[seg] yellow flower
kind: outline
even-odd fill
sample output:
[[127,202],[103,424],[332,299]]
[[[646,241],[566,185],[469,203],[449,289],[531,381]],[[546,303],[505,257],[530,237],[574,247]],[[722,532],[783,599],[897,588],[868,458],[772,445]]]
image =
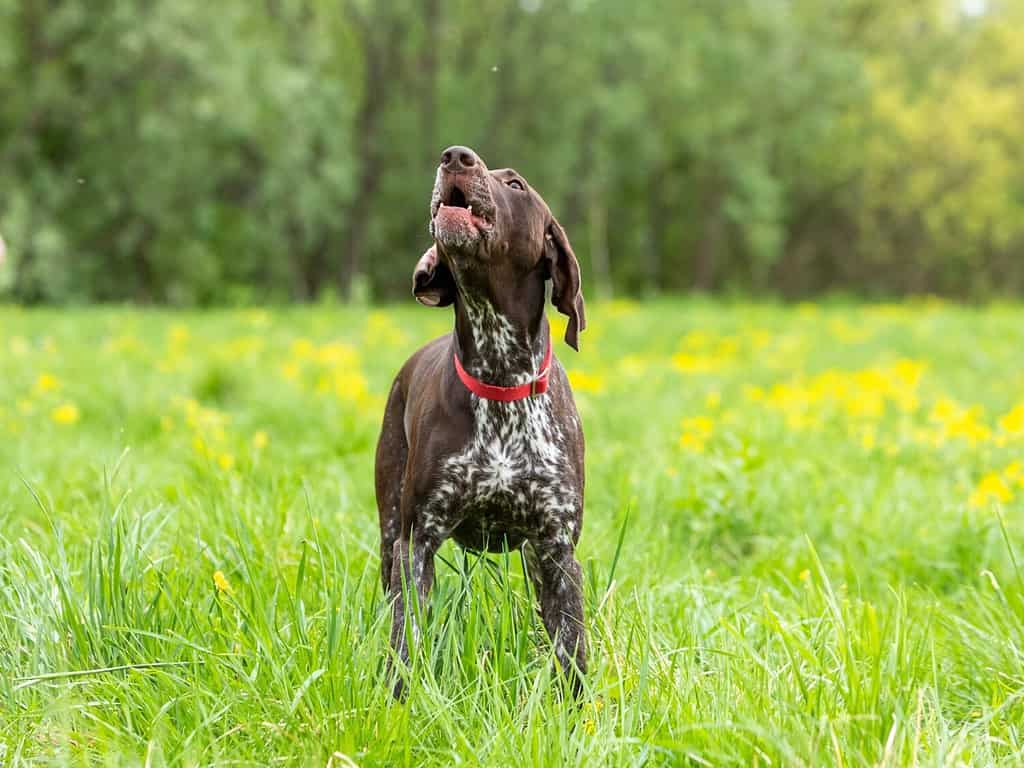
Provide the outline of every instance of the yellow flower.
[[314,345],[309,339],[303,338],[298,338],[293,341],[291,347],[292,354],[296,357],[302,358],[310,357],[314,349]]
[[43,372],[39,376],[35,384],[35,391],[40,394],[56,390],[60,387],[60,384],[56,377],[48,373]]
[[800,581],[808,581],[810,577],[810,573],[809,569],[803,569],[799,574]]
[[896,362],[892,370],[896,377],[905,387],[914,388],[918,385],[926,367],[926,363],[903,358]]
[[689,374],[697,374],[714,372],[726,367],[733,361],[734,355],[731,348],[723,344],[720,354],[693,354],[686,352],[681,352],[672,356],[672,363],[677,370]]
[[704,437],[708,437],[712,434],[714,423],[711,418],[704,416],[698,416],[696,417],[690,417],[682,419],[682,426],[684,430],[690,431],[698,434]]
[[73,403],[66,403],[55,408],[51,413],[52,420],[58,424],[65,425],[70,425],[79,421],[80,417],[79,409]]
[[1021,403],[1016,406],[999,420],[999,425],[1002,430],[1010,434],[1017,435],[1024,435],[1024,403]]
[[691,433],[685,433],[680,437],[679,446],[695,453],[700,453],[704,452],[705,446],[705,440],[699,436]]
[[704,451],[706,443],[713,434],[714,422],[711,418],[704,416],[683,418],[681,424],[683,433],[679,441],[680,447],[699,454]]
[[265,448],[269,442],[269,438],[266,432],[262,430],[258,430],[252,437],[252,445],[257,450],[261,450]]
[[599,393],[605,389],[605,381],[603,376],[596,374],[591,374],[577,370],[573,370],[568,373],[569,380],[572,388],[577,391],[583,391]]
[[[592,710],[595,716],[603,709],[604,703],[602,699],[597,699],[591,703],[587,703],[584,708],[587,710]],[[587,733],[592,735],[595,731],[596,727],[595,720],[591,717],[583,721],[583,728]]]
[[235,460],[232,454],[228,453],[223,453],[219,455],[217,461],[222,470],[228,471],[234,466]]
[[717,409],[721,403],[721,394],[717,391],[712,391],[707,394],[705,400],[706,407],[711,410]]
[[1008,484],[1000,474],[993,472],[983,477],[969,498],[969,504],[973,507],[981,507],[991,502],[1007,503],[1013,499],[1013,494]]
[[182,346],[188,341],[190,334],[188,327],[182,324],[175,324],[169,329],[168,340],[171,345],[178,346]]
[[929,417],[933,421],[937,421],[941,422],[953,419],[961,410],[959,404],[948,398],[940,398],[934,405]]
[[216,587],[219,592],[228,594],[229,595],[233,595],[234,591],[229,581],[221,570],[216,570],[213,575],[213,579]]
[[366,378],[358,371],[346,370],[334,372],[332,377],[322,377],[318,384],[318,391],[323,392],[333,389],[334,394],[340,399],[350,401],[358,401],[366,397],[368,390],[368,384]]
[[964,408],[954,401],[947,398],[943,398],[936,402],[929,416],[930,420],[940,424],[941,432],[938,440],[939,444],[947,439],[963,438],[973,445],[988,440],[993,436],[991,430],[983,421],[983,409],[979,406]]

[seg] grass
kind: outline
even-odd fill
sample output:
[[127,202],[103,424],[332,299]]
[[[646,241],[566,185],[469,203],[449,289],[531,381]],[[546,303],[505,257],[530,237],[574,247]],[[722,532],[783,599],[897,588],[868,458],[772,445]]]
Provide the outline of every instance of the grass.
[[588,440],[587,512],[581,544],[592,660],[582,707],[562,701],[541,626],[529,601],[518,556],[482,558],[445,546],[407,702],[392,704],[383,677],[389,618],[379,587],[372,456],[385,393],[395,369],[420,342],[448,329],[450,314],[416,307],[179,313],[116,309],[0,311],[0,765],[693,765],[1018,765],[1024,762],[1024,600],[1019,559],[1024,495],[1024,307],[969,309],[931,302],[887,306],[798,306],[668,302],[594,305],[581,354],[557,347],[573,378]]

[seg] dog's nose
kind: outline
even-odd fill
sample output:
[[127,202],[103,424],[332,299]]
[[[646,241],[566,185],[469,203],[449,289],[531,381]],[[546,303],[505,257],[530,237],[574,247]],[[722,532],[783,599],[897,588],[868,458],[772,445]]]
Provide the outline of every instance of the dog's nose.
[[442,153],[440,165],[444,170],[455,173],[471,170],[479,163],[479,158],[473,150],[467,147],[461,146],[453,146],[448,148]]

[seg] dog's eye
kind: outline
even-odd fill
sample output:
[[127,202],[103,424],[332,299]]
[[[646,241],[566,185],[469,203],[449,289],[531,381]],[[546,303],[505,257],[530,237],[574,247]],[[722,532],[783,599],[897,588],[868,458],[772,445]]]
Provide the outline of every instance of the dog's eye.
[[524,185],[517,179],[512,179],[504,182],[509,186],[520,191],[525,191]]

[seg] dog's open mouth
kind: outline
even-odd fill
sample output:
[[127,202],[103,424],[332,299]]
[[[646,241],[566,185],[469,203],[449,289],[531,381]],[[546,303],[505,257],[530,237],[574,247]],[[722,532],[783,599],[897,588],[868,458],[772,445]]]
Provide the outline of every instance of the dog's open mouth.
[[493,203],[486,189],[486,181],[462,177],[446,177],[440,174],[434,192],[431,209],[431,230],[436,238],[447,244],[454,245],[468,244],[469,240],[474,240],[487,233],[493,227]]

